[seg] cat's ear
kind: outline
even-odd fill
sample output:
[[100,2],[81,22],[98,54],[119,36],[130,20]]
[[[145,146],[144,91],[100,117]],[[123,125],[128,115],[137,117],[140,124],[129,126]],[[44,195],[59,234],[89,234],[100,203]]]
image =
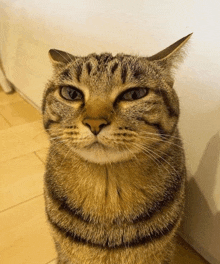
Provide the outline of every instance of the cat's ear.
[[72,55],[66,52],[59,50],[54,49],[50,49],[49,52],[49,57],[52,62],[53,65],[56,66],[61,66],[65,65],[70,62],[75,60],[75,57]]
[[172,67],[176,67],[181,60],[183,59],[184,53],[184,48],[183,48],[190,38],[193,33],[190,34],[184,37],[177,41],[173,44],[156,54],[152,56],[147,58],[149,61],[153,61],[160,65],[162,68],[167,69],[171,69]]

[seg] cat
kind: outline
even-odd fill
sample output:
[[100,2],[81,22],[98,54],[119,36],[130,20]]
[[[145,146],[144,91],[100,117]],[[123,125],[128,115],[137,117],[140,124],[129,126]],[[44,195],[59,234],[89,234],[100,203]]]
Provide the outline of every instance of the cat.
[[45,174],[45,192],[46,212],[58,255],[58,264],[159,264],[172,263],[172,258],[175,247],[175,236],[183,215],[186,173],[183,146],[178,130],[179,108],[179,100],[174,88],[173,70],[183,57],[185,45],[191,36],[190,34],[162,51],[150,57],[144,57],[121,54],[114,56],[109,53],[93,54],[83,57],[77,57],[63,51],[51,49],[49,54],[54,70],[53,78],[48,82],[43,96],[42,109],[44,127],[49,136],[50,145]]

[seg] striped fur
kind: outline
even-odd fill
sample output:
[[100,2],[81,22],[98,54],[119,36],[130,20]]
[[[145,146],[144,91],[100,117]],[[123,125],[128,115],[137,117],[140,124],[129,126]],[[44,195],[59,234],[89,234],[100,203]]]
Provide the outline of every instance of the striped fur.
[[[160,264],[171,263],[175,244],[175,234],[181,221],[184,206],[185,184],[185,163],[182,145],[177,126],[179,115],[179,100],[173,88],[172,68],[180,53],[180,49],[190,36],[187,36],[167,50],[149,58],[119,54],[114,56],[108,52],[100,55],[92,54],[85,57],[77,57],[61,51],[51,50],[50,54],[54,67],[54,77],[48,84],[44,94],[42,108],[45,128],[49,135],[50,141],[50,148],[47,160],[45,179],[45,190],[46,212],[51,228],[58,254],[58,264]],[[79,100],[68,100],[63,97],[62,87],[74,87],[74,93],[78,95]],[[132,90],[139,91],[146,94],[137,100],[137,91],[131,101],[122,99],[124,94]]]

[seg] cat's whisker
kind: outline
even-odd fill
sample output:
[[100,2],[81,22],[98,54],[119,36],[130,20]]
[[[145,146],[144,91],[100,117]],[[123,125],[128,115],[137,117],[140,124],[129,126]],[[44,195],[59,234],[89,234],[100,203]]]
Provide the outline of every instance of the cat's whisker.
[[169,169],[166,167],[165,166],[162,162],[159,161],[157,157],[156,157],[150,152],[146,150],[143,150],[143,153],[149,157],[149,156],[152,157],[152,161],[153,159],[156,165],[157,165],[158,171],[161,176],[162,177],[163,177],[164,171],[164,170],[168,173],[170,174],[171,173]]
[[181,140],[181,137],[179,136],[174,136],[167,134],[161,134],[149,132],[143,131],[142,130],[141,134],[152,135],[154,135],[158,136],[159,135],[166,138],[172,138]]
[[[69,141],[67,140],[58,140],[55,142],[53,142],[53,145],[54,147],[60,145],[59,148],[62,148],[65,143]],[[55,147],[53,151],[50,151],[50,155],[52,158],[55,153],[56,152],[56,148]]]
[[155,158],[157,157],[155,157],[150,153],[147,151],[145,150],[147,149],[143,149],[140,145],[136,144],[132,146],[137,149],[139,151],[140,151],[146,155],[147,155],[147,157],[151,159],[158,167],[159,169],[161,165],[161,163]]
[[50,137],[49,141],[50,140],[63,139],[65,139],[61,136],[57,136],[55,137]]
[[[170,155],[164,151],[162,151],[157,148],[156,151],[167,157],[171,156]],[[153,151],[153,149],[151,147],[153,146],[148,146],[149,149]]]
[[178,173],[176,169],[166,160],[161,156],[159,155],[154,151],[148,148],[147,148],[143,145],[142,145],[144,149],[153,154],[154,155],[155,155],[160,159],[162,159],[165,163],[169,165],[172,170],[173,168],[173,172],[174,170],[175,172],[178,176]]
[[[165,156],[169,157],[169,154],[164,151],[162,151],[157,148],[156,151],[160,153]],[[147,148],[151,151],[155,151],[153,150],[151,145],[148,145]],[[140,144],[140,143],[139,142],[139,144]]]
[[50,142],[54,145],[53,146],[61,144],[64,144],[70,140],[68,139],[63,139],[59,138],[61,139],[52,139],[53,142]]
[[[141,131],[140,133],[135,131],[131,131],[137,136],[143,136],[148,135],[153,136],[151,135],[159,137],[163,136],[166,137],[170,136],[169,137],[169,138],[173,137],[168,135],[170,134],[160,134],[155,132],[154,134],[153,132]],[[178,137],[172,136],[175,138],[180,139],[182,138]]]
[[153,158],[155,162],[157,161],[156,157],[155,157],[150,153],[148,152],[146,148],[143,148],[143,146],[137,143],[133,143],[132,146],[136,148],[138,150],[142,152],[144,151],[145,152],[148,154],[149,154],[149,156]]
[[71,150],[70,147],[63,159],[58,168],[60,168],[67,157]]
[[150,146],[147,146],[142,143],[138,142],[137,144],[141,149],[145,151],[145,150],[151,153],[152,153],[152,156],[153,154],[156,159],[161,158],[161,156],[159,155],[155,155],[156,153],[152,150],[148,147]]
[[126,150],[131,153],[132,157],[134,157],[139,164],[140,162],[138,159],[136,154],[131,151],[127,145],[125,145]]
[[140,145],[136,145],[138,151],[139,150],[140,152],[140,149],[142,153],[143,153],[149,158],[157,165],[158,171],[158,172],[161,176],[162,178],[163,176],[163,171],[161,170],[162,166],[169,174],[171,172],[159,161],[157,157],[156,157],[151,153],[145,149],[144,150],[141,146],[140,148]]
[[51,132],[49,131],[63,131],[63,130],[62,126],[61,128],[48,128],[44,130]]
[[139,135],[138,137],[141,139],[146,139],[150,140],[148,139],[154,140],[160,142],[169,143],[167,144],[173,145],[177,147],[181,150],[184,151],[184,148],[181,146],[168,140],[165,140],[161,138],[148,137]]

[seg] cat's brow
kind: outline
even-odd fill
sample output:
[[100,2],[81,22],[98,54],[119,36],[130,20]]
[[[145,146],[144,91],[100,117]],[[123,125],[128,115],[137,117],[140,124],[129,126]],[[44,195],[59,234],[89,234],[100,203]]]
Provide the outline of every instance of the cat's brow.
[[60,75],[62,79],[65,79],[72,80],[72,78],[71,74],[70,69],[65,69]]

